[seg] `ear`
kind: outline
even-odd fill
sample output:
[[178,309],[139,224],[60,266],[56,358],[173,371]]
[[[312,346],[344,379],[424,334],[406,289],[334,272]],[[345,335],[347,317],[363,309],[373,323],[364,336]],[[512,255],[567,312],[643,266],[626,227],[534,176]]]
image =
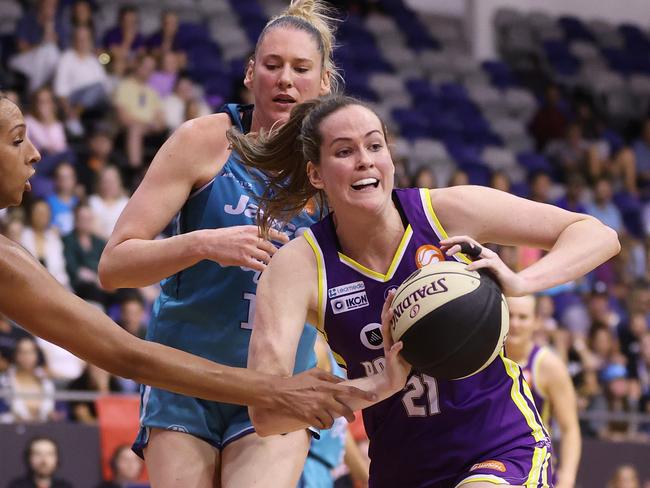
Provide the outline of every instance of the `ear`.
[[320,172],[318,167],[311,161],[309,161],[306,168],[308,177],[313,187],[319,190],[323,190],[324,186]]
[[319,92],[319,96],[327,95],[330,94],[331,90],[331,73],[329,70],[325,70],[321,79],[320,89]]
[[254,77],[254,67],[255,63],[254,59],[250,58],[248,62],[247,68],[245,73],[244,84],[247,89],[252,90],[253,81]]

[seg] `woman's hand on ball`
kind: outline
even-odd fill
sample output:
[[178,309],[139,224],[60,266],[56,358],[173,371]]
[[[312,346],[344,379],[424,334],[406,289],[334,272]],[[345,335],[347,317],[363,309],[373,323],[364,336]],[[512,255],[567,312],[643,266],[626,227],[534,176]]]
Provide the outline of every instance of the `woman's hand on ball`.
[[487,269],[491,271],[501,287],[502,291],[505,296],[524,296],[527,292],[524,279],[508,267],[501,259],[497,253],[481,245],[475,240],[467,236],[455,236],[440,241],[440,248],[447,256],[451,256],[461,251],[461,243],[468,243],[473,246],[478,246],[482,250],[476,259],[465,268],[471,271],[476,271],[480,269]]
[[393,317],[392,302],[395,294],[395,290],[391,290],[386,299],[381,314],[383,343],[386,362],[386,368],[384,373],[387,377],[389,387],[392,391],[397,392],[403,389],[411,370],[411,365],[406,361],[402,357],[399,353],[403,347],[402,341],[394,342],[391,331],[391,322]]

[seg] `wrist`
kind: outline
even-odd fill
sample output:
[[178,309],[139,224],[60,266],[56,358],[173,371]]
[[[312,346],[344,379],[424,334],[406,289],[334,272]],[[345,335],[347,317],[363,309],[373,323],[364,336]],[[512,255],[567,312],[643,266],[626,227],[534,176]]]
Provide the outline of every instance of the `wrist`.
[[198,230],[185,234],[184,234],[188,240],[188,244],[187,255],[191,256],[194,263],[196,263],[207,258],[209,254],[208,251],[208,241],[206,238],[206,234],[205,230]]

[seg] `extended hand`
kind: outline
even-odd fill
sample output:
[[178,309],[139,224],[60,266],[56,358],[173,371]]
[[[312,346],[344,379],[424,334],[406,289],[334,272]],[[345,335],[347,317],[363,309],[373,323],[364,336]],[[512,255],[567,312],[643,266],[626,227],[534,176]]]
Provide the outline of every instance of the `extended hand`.
[[348,398],[356,398],[368,401],[375,401],[376,394],[350,386],[338,384],[342,379],[317,368],[310,370],[289,378],[282,378],[276,399],[278,403],[274,410],[321,429],[331,428],[335,418],[343,416],[351,423],[354,419],[354,413],[343,401]]
[[481,245],[475,240],[467,236],[454,236],[440,241],[440,248],[448,257],[461,251],[461,244],[465,242],[482,249],[476,260],[467,266],[468,270],[475,271],[481,269],[489,269],[495,276],[505,296],[521,296],[526,295],[525,282],[519,275],[511,270],[501,259],[497,253]]
[[403,347],[403,343],[400,341],[396,343],[393,340],[391,330],[391,321],[393,317],[392,304],[395,293],[395,290],[391,290],[386,299],[381,314],[384,351],[386,362],[386,368],[384,373],[387,377],[390,390],[397,392],[404,388],[411,370],[411,365],[403,359],[399,353]]
[[270,241],[276,241],[284,244],[290,241],[286,235],[274,229],[269,230],[269,240],[262,238],[258,227],[253,225],[244,225],[199,231],[203,233],[201,241],[202,245],[202,254],[207,259],[213,260],[223,266],[243,266],[258,271],[263,271],[270,260],[277,250],[275,245]]

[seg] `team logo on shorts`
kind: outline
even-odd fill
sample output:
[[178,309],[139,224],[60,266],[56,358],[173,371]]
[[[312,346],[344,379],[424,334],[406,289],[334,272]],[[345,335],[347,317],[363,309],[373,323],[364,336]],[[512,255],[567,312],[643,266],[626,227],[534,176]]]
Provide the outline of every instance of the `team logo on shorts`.
[[475,464],[470,468],[470,472],[475,470],[482,469],[487,469],[502,472],[506,472],[506,467],[502,462],[494,460],[487,461]]
[[176,432],[189,433],[188,429],[185,426],[176,424],[171,424],[173,425],[169,425],[166,430],[172,431]]
[[417,267],[421,268],[430,264],[437,262],[445,261],[445,257],[442,252],[439,248],[433,245],[429,244],[425,244],[418,248],[415,254],[415,262]]
[[381,324],[377,323],[371,323],[362,328],[360,335],[360,339],[364,346],[370,349],[374,350],[378,350],[383,348],[383,338],[381,330]]

